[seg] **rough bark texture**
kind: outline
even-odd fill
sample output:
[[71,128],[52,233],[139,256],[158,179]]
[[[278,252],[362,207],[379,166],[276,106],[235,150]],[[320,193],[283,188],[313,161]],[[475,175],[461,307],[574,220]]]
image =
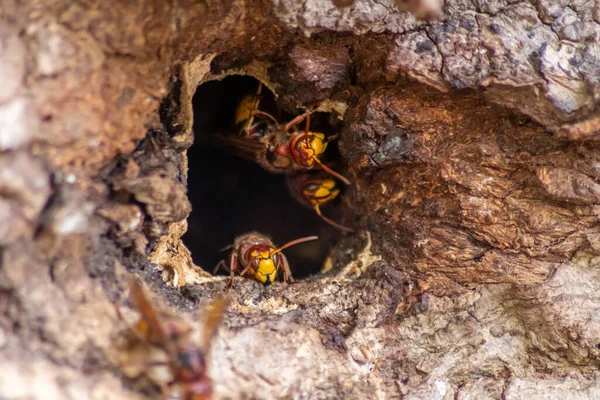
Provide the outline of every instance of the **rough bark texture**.
[[598,366],[600,362],[600,207],[600,113],[600,6],[591,1],[445,1],[442,20],[425,22],[397,9],[392,0],[358,0],[349,8],[338,8],[329,0],[258,0],[26,1],[0,0],[0,398],[147,398],[149,383],[128,377],[119,363],[118,339],[125,331],[110,302],[116,301],[132,321],[125,297],[127,275],[140,275],[154,293],[154,302],[175,310],[193,325],[205,301],[222,292],[224,281],[197,268],[181,240],[192,205],[186,196],[187,182],[202,183],[203,176],[187,176],[187,149],[193,144],[191,99],[198,84],[234,73],[253,75],[278,94],[277,105],[293,113],[298,106],[345,111],[340,146],[344,171],[355,183],[343,198],[344,222],[360,229],[333,248],[329,271],[291,285],[264,286],[238,278],[227,317],[213,344],[210,366],[217,398],[591,399],[600,397]]

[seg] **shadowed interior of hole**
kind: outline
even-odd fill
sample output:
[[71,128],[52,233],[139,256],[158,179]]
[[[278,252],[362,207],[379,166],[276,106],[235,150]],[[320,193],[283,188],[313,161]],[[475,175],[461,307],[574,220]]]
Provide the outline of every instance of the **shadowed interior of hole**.
[[[256,90],[257,81],[251,77],[233,76],[220,81],[211,81],[199,86],[193,100],[195,120],[194,125],[195,144],[188,150],[189,167],[188,176],[188,196],[192,204],[192,212],[188,220],[188,231],[183,237],[184,242],[190,250],[195,263],[210,272],[219,261],[227,256],[230,250],[220,252],[221,249],[232,243],[236,236],[252,231],[258,231],[271,237],[277,246],[300,237],[318,235],[320,240],[304,243],[287,249],[283,252],[289,260],[294,278],[301,278],[319,271],[332,244],[338,236],[337,230],[323,222],[313,210],[300,204],[288,193],[284,175],[269,173],[257,164],[216,149],[210,143],[211,135],[217,132],[235,133],[233,126],[235,108],[243,96]],[[265,93],[264,108],[274,104],[271,93]]]

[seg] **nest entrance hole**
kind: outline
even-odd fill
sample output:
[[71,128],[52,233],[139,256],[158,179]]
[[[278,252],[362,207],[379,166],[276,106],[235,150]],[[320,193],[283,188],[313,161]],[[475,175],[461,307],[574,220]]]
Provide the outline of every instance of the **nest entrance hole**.
[[[259,165],[220,150],[211,145],[211,135],[218,133],[236,134],[234,123],[235,110],[243,96],[256,92],[258,80],[247,76],[229,76],[220,81],[209,81],[199,86],[193,98],[194,116],[194,144],[188,151],[188,196],[192,204],[192,212],[188,219],[188,230],[182,239],[191,252],[194,262],[210,272],[219,261],[227,256],[229,251],[219,252],[238,236],[249,231],[258,231],[271,237],[277,246],[297,238],[318,234],[319,240],[292,247],[285,251],[295,277],[300,278],[319,272],[339,232],[320,219],[313,210],[301,205],[288,193],[284,175],[267,172]],[[261,100],[261,109],[271,113],[285,122],[294,116],[278,110],[272,93],[265,86]],[[317,121],[321,126],[327,123]]]

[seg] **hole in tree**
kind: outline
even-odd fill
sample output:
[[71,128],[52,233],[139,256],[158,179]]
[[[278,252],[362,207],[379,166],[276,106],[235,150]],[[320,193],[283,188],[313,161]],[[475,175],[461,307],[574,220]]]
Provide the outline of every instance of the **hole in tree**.
[[[188,151],[188,194],[193,209],[188,221],[188,231],[182,239],[190,250],[195,263],[211,273],[218,262],[228,256],[230,249],[220,253],[221,249],[232,243],[235,237],[251,231],[258,231],[271,237],[276,245],[282,245],[287,242],[305,236],[318,235],[320,240],[305,243],[286,249],[284,253],[289,261],[294,277],[301,278],[319,271],[329,251],[339,234],[337,230],[321,220],[313,210],[298,203],[288,192],[285,175],[270,173],[254,162],[248,161],[211,146],[211,135],[218,133],[236,134],[234,123],[235,110],[243,96],[255,92],[259,83],[256,79],[245,76],[231,76],[219,81],[210,81],[199,86],[193,99],[195,143]],[[281,121],[288,121],[295,116],[277,110],[272,93],[264,87],[260,109],[271,113]],[[332,128],[329,124],[329,114],[322,114],[310,127],[330,134]],[[324,214],[336,219],[335,203],[324,208]],[[334,143],[328,152],[335,157],[336,147]]]

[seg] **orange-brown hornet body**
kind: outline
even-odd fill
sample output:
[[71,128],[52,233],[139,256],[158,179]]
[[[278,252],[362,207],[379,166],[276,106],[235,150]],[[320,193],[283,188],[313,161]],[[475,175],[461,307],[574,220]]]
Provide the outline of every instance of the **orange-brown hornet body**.
[[[233,287],[233,279],[236,271],[242,276],[249,275],[257,281],[267,284],[273,283],[279,270],[283,270],[283,280],[287,283],[294,283],[288,260],[281,251],[291,246],[308,241],[318,239],[318,237],[314,236],[297,239],[277,248],[269,237],[257,232],[250,232],[235,239],[233,245],[229,246],[232,250],[229,259],[230,278],[227,288]],[[226,263],[223,259],[216,267],[215,272],[220,267]]]
[[[236,136],[232,135],[215,135],[215,142],[225,147],[231,152],[239,156],[256,162],[268,171],[279,173],[288,173],[296,171],[312,169],[315,165],[319,165],[323,170],[347,184],[351,183],[346,178],[323,164],[320,159],[326,150],[328,142],[336,137],[326,138],[323,133],[310,131],[310,111],[298,116],[282,127],[272,115],[258,109],[262,87],[260,83],[257,93],[243,98],[236,111],[236,124],[241,125],[240,134]],[[305,121],[305,129],[301,132],[297,128],[301,121]]]
[[181,400],[208,400],[212,398],[212,382],[208,374],[206,358],[210,348],[210,343],[223,316],[228,301],[223,298],[214,301],[209,307],[209,311],[205,313],[202,329],[203,333],[202,341],[199,345],[193,342],[190,337],[192,329],[181,320],[174,318],[163,318],[162,314],[160,319],[145,294],[140,284],[135,278],[131,278],[129,282],[131,300],[141,314],[140,321],[131,329],[141,341],[156,346],[166,354],[166,361],[147,363],[152,366],[166,365],[171,372],[172,379],[163,390],[169,392],[173,386],[178,387]]

